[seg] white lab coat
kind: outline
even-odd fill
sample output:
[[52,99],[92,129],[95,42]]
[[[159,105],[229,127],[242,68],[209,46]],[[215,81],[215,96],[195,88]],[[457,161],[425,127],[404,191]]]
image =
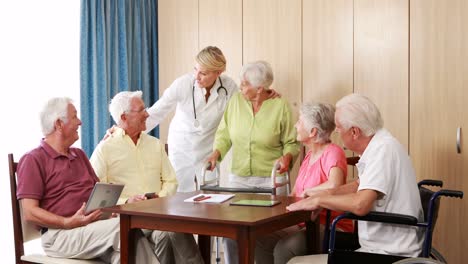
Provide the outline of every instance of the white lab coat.
[[[151,130],[163,121],[169,113],[176,109],[175,114],[170,124],[168,135],[169,158],[175,171],[178,182],[178,192],[189,192],[195,190],[194,176],[197,175],[198,184],[201,184],[201,173],[203,164],[207,158],[213,151],[213,144],[216,131],[223,114],[228,101],[233,94],[239,90],[238,86],[230,77],[223,75],[220,76],[223,85],[227,91],[227,97],[224,90],[220,89],[218,95],[218,89],[220,85],[219,79],[217,79],[212,89],[208,102],[205,102],[205,89],[197,86],[193,74],[187,74],[175,80],[164,92],[163,96],[152,106],[148,109],[149,117],[147,120],[147,131]],[[193,97],[195,101],[196,114],[199,126],[195,128],[195,117],[193,109]]]

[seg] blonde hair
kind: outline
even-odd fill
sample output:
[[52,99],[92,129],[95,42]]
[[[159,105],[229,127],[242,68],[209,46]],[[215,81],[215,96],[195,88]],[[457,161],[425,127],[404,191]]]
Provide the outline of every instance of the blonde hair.
[[226,60],[222,52],[218,47],[212,46],[207,46],[199,52],[195,59],[196,59],[196,62],[205,68],[210,71],[219,71],[224,72],[226,68]]

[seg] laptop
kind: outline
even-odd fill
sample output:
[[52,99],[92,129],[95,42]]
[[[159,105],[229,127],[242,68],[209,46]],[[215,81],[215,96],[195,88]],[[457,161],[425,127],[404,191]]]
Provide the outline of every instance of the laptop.
[[[106,207],[110,207],[116,205],[119,198],[124,187],[125,186],[121,184],[117,184],[103,183],[97,182],[94,187],[92,192],[87,202],[85,210],[85,216],[95,210]],[[102,219],[110,216],[110,213],[103,213]]]

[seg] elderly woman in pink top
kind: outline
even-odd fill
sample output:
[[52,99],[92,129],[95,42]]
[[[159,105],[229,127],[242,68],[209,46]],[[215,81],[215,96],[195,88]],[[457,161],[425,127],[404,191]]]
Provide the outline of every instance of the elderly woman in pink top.
[[[335,128],[334,118],[335,108],[331,104],[313,103],[305,103],[301,109],[300,116],[295,126],[297,131],[297,140],[301,142],[305,145],[308,151],[301,165],[297,179],[291,195],[299,197],[305,197],[316,191],[333,188],[346,183],[347,167],[346,158],[343,149],[335,144],[331,143],[330,136]],[[285,263],[294,256],[306,255],[306,235],[304,225],[299,226],[295,226],[284,229],[259,239],[256,249],[256,261],[262,259],[261,263]],[[346,231],[352,231],[353,227],[352,222],[340,221],[339,229]],[[320,223],[325,225],[325,211],[320,213]],[[338,213],[332,212],[332,218]]]

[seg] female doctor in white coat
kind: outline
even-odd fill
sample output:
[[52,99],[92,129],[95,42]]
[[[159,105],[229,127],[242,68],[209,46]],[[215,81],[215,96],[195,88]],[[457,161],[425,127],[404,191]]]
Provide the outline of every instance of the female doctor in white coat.
[[201,173],[203,164],[212,151],[215,133],[222,117],[229,98],[238,90],[237,84],[229,77],[221,74],[226,70],[226,60],[220,49],[209,45],[198,53],[193,73],[184,75],[175,80],[156,103],[147,110],[149,117],[147,121],[147,131],[151,130],[161,123],[169,113],[176,109],[175,114],[170,124],[168,135],[169,158],[175,170],[178,183],[178,192],[189,192],[195,190],[194,176],[197,175],[197,182],[201,183]]

